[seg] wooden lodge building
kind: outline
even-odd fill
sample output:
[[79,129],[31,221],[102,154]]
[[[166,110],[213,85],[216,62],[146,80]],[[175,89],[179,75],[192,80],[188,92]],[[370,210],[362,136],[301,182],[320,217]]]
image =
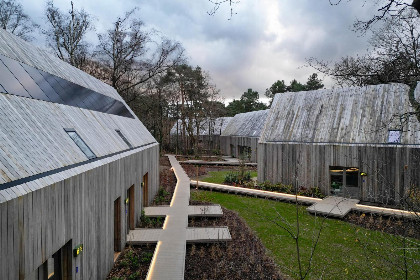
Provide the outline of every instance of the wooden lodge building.
[[[416,116],[409,113],[414,111],[409,102],[409,87],[401,84],[382,85],[292,93],[282,93],[276,95],[260,138],[258,153],[258,181],[268,181],[307,187],[320,187],[324,194],[333,194],[360,199],[360,200],[390,204],[399,203],[413,186],[420,187],[420,124]],[[420,88],[417,86],[416,95],[420,101]]]
[[53,275],[55,279],[105,279],[114,264],[114,257],[125,245],[127,232],[140,220],[141,208],[149,203],[157,191],[159,183],[159,145],[115,90],[110,86],[60,60],[46,51],[38,48],[0,29],[0,261],[0,279],[47,279]]
[[[202,152],[204,151],[211,152],[220,150],[220,136],[229,123],[232,119],[232,117],[220,117],[213,119],[206,119],[200,122],[200,123],[193,121],[192,124],[193,133],[197,138],[199,148]],[[183,126],[182,120],[177,120],[179,121],[175,122],[170,132],[171,140],[171,147],[175,150],[182,150],[186,145],[189,149],[193,149],[188,135],[187,128],[184,129],[184,124]],[[185,124],[189,125],[189,121],[187,119]]]
[[255,111],[246,113],[241,113],[234,116],[222,133],[220,139],[221,144],[220,145],[222,154],[235,157],[244,156],[251,162],[257,162],[258,146],[258,141],[269,111],[270,110],[263,110],[259,111]]

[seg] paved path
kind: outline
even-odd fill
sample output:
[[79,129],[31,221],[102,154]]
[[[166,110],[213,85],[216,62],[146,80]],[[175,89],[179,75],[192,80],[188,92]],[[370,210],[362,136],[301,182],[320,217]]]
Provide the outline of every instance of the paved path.
[[168,155],[169,159],[176,177],[177,182],[170,206],[152,207],[145,208],[145,215],[158,217],[163,216],[167,216],[162,229],[136,229],[129,232],[127,239],[127,244],[134,244],[157,243],[153,258],[146,279],[161,280],[180,280],[184,279],[186,244],[188,242],[219,242],[231,240],[231,236],[227,227],[201,228],[188,228],[188,216],[211,216],[218,217],[223,214],[220,205],[204,206],[189,206],[190,192],[190,179],[174,156]]
[[[420,217],[420,213],[388,208],[371,206],[358,204],[358,200],[347,199],[340,197],[328,197],[323,199],[301,196],[297,196],[297,199],[299,203],[307,204],[312,206],[308,208],[308,211],[314,213],[320,213],[337,217],[344,217],[350,210],[354,210],[366,213],[370,213],[382,215],[409,218],[416,218]],[[198,187],[205,189],[207,189],[225,192],[237,194],[249,195],[264,198],[288,201],[291,202],[296,201],[296,196],[288,194],[265,191],[217,184],[198,181]],[[191,187],[197,188],[197,181],[191,181]]]

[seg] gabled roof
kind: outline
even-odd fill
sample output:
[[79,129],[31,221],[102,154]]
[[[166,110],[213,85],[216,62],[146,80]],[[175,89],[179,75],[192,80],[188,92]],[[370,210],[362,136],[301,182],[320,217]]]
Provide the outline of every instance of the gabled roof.
[[[199,125],[199,134],[197,135],[220,135],[223,130],[225,129],[232,117],[221,117],[212,120],[210,119],[206,119],[202,121]],[[173,126],[170,132],[171,135],[176,135],[177,133],[177,127],[178,129],[178,134],[181,134],[183,130],[182,128],[183,128],[182,120],[178,120]],[[193,120],[194,132],[195,136],[197,134],[196,131],[195,120]],[[189,121],[190,120],[186,120],[187,125]]]
[[[0,190],[8,183],[33,176],[73,166],[85,162],[89,162],[88,158],[70,137],[65,129],[73,129],[98,158],[106,157],[132,149],[116,131],[118,129],[134,148],[157,142],[113,88],[109,86],[38,48],[31,45],[1,29],[0,34],[0,173]],[[105,107],[97,106],[101,101]],[[129,114],[119,114],[123,111]],[[24,76],[28,80],[21,80]]]
[[410,120],[399,118],[404,115],[408,117],[406,113],[414,111],[409,102],[409,87],[402,84],[388,84],[371,86],[330,89],[304,92],[276,94],[259,142],[306,142],[329,143],[352,143],[383,144],[388,143],[389,130],[402,130],[401,144],[420,144],[420,125],[415,116],[409,116]]
[[263,127],[268,114],[269,110],[262,110],[260,111],[256,111],[245,113],[238,114],[234,116],[225,129],[222,133],[222,136],[234,136],[255,137],[259,137],[261,133]]

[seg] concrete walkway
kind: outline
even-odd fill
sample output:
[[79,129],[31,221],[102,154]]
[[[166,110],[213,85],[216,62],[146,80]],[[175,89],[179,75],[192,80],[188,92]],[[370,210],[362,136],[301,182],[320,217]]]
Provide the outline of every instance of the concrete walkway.
[[145,208],[145,212],[151,216],[167,216],[162,229],[137,229],[130,231],[127,237],[127,243],[132,244],[157,243],[155,251],[146,279],[152,279],[165,280],[167,279],[180,280],[184,279],[186,244],[188,242],[218,242],[231,240],[231,236],[227,227],[203,228],[188,228],[188,216],[218,216],[222,215],[222,210],[219,205],[213,206],[189,206],[190,192],[190,179],[180,165],[174,156],[168,155],[169,159],[176,177],[177,182],[170,206],[154,207]]
[[[312,205],[307,210],[312,213],[322,214],[324,215],[343,218],[349,211],[353,210],[360,211],[360,212],[399,217],[408,218],[416,218],[420,217],[420,213],[402,210],[358,204],[359,200],[348,199],[340,197],[327,197],[323,199],[280,193],[258,190],[211,183],[198,181],[198,186],[199,188],[212,190],[231,193],[266,198],[291,202],[297,201],[303,204]],[[197,181],[190,181],[191,187],[197,188]]]

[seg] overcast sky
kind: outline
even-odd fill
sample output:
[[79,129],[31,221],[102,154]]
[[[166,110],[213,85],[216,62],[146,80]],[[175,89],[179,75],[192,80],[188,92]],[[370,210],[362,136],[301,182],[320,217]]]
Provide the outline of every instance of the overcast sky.
[[[105,32],[118,17],[134,7],[139,7],[138,15],[144,22],[147,27],[158,30],[167,37],[181,42],[185,49],[191,65],[198,65],[209,72],[214,82],[226,99],[237,98],[249,88],[256,90],[263,96],[266,88],[279,79],[289,82],[294,78],[304,83],[314,70],[305,66],[305,60],[310,57],[333,61],[342,56],[365,52],[367,45],[367,38],[351,32],[351,26],[356,18],[368,18],[373,12],[369,7],[363,6],[364,0],[355,0],[331,7],[328,0],[243,0],[234,6],[235,15],[230,19],[230,9],[227,5],[220,8],[213,17],[207,14],[214,6],[207,0],[73,0],[76,9],[83,8],[94,17],[96,32]],[[23,5],[25,11],[36,23],[45,24],[44,10],[46,2],[41,0],[16,0]],[[64,11],[70,8],[70,1],[56,0],[55,5]],[[87,39],[93,43],[97,41],[95,33],[91,33]],[[45,46],[44,39],[40,34],[37,43]],[[325,77],[326,87],[332,87],[333,83]]]

